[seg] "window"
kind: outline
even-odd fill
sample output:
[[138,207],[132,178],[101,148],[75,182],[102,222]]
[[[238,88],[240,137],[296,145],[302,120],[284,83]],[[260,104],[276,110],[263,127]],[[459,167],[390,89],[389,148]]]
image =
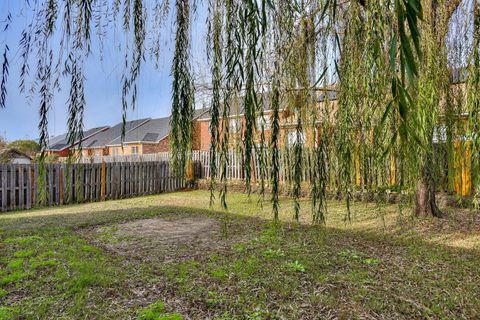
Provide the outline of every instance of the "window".
[[300,132],[299,139],[300,137],[300,141],[297,142],[297,131],[290,131],[292,132],[288,132],[288,136],[287,137],[288,141],[288,145],[289,147],[293,147],[296,143],[300,143],[301,145],[305,144],[306,140],[305,132]]
[[115,147],[113,147],[112,150],[112,154],[115,156],[119,155],[119,148]]
[[229,129],[230,133],[235,133],[237,130],[237,119],[230,119],[229,125]]
[[445,143],[447,140],[447,126],[445,125],[439,125],[434,128],[433,137],[433,143]]
[[260,130],[262,126],[263,125],[265,129],[269,129],[268,128],[270,125],[270,120],[267,114],[262,116],[258,116],[257,119],[257,128]]
[[138,146],[132,146],[131,149],[131,154],[136,155],[137,155],[139,150]]

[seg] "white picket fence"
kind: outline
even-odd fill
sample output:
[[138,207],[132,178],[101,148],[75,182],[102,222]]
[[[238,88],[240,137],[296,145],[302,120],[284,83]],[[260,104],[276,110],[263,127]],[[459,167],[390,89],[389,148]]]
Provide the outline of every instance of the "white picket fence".
[[[171,153],[167,152],[163,152],[154,154],[134,155],[100,156],[86,157],[81,159],[81,163],[93,163],[140,162],[165,161],[171,161]],[[251,180],[268,180],[271,170],[271,154],[266,149],[262,157],[259,152],[253,152],[251,164]],[[244,156],[241,151],[229,150],[227,157],[227,166],[226,175],[228,180],[241,180],[245,179],[245,165]],[[279,176],[281,182],[287,182],[292,181],[294,164],[293,153],[285,149],[279,150],[279,161],[280,165]],[[192,151],[192,160],[200,164],[199,172],[196,176],[202,178],[211,178],[210,151]],[[312,176],[314,156],[311,150],[305,149],[302,158],[302,181],[308,181]],[[217,153],[217,177],[220,177],[220,157]]]

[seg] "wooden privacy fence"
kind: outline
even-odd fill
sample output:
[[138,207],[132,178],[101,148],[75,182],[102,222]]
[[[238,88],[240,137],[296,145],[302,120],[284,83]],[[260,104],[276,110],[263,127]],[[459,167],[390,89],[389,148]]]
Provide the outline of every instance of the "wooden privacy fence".
[[[6,211],[18,209],[28,209],[41,205],[59,205],[71,203],[99,201],[114,199],[119,199],[144,195],[175,191],[184,188],[186,183],[184,178],[175,176],[166,161],[130,162],[79,164],[68,165],[64,164],[45,164],[43,175],[44,184],[40,183],[41,170],[38,165],[0,165],[0,205],[1,211]],[[193,164],[194,177],[200,174],[199,164]]]
[[[138,155],[95,156],[89,157],[83,157],[81,160],[82,163],[98,163],[107,162],[105,163],[131,161],[135,162],[156,161],[171,161],[171,152],[159,152],[161,153]],[[244,158],[242,153],[234,150],[230,150],[227,156],[228,160],[227,171],[227,179],[234,180],[240,180],[244,179]],[[262,175],[269,175],[271,168],[270,164],[271,160],[271,156],[265,151],[264,157],[260,157],[259,153],[253,151],[252,172],[252,180],[260,180]],[[196,177],[201,178],[209,178],[211,174],[210,157],[210,151],[192,151],[192,161],[197,164],[196,171],[197,169]],[[292,170],[292,153],[280,149],[280,181],[290,180],[293,176]],[[310,168],[307,164],[303,166],[304,175],[305,180],[309,174]],[[313,155],[306,151],[304,156],[308,162]],[[264,161],[265,167],[259,165],[261,161]],[[217,166],[219,166],[220,160],[218,155],[217,160]]]

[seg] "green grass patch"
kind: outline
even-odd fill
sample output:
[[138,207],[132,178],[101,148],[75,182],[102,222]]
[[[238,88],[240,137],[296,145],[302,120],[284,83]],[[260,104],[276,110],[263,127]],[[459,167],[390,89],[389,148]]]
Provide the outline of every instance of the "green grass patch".
[[[195,319],[312,319],[325,317],[348,318],[480,318],[478,298],[480,291],[480,259],[478,234],[473,231],[456,230],[447,237],[440,232],[436,220],[428,221],[399,217],[396,206],[383,206],[381,220],[374,204],[352,204],[353,223],[344,223],[344,205],[340,202],[330,202],[326,226],[313,226],[291,222],[293,204],[288,200],[281,200],[281,223],[271,223],[271,208],[257,206],[257,199],[229,192],[229,214],[209,209],[209,192],[193,191],[115,201],[0,214],[0,319],[52,319],[182,319],[182,315]],[[199,235],[216,227],[217,239],[194,237],[188,241],[188,234],[155,242],[161,231],[136,229],[136,233],[123,234],[123,225],[137,220],[157,217],[182,224],[182,219],[190,217],[214,219],[217,223],[202,229]],[[303,223],[309,215],[308,200],[302,201]]]
[[182,320],[183,318],[180,314],[174,313],[166,313],[165,310],[165,306],[163,302],[156,302],[145,308],[139,311],[137,319],[140,320]]

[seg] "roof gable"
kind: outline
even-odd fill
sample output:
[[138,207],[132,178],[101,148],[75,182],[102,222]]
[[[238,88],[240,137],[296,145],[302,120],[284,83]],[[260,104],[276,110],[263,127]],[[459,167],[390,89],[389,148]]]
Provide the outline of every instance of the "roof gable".
[[[65,134],[60,135],[49,140],[49,144],[48,150],[53,151],[61,151],[71,146],[68,142],[68,136],[65,132]],[[86,131],[85,130],[83,134],[83,138],[80,142],[80,140],[76,141],[73,145],[78,145],[81,141],[83,142],[92,137],[108,129],[110,127],[106,126],[102,126],[104,127],[98,127],[90,129]]]
[[[88,139],[83,142],[83,148],[102,148],[106,146],[116,139],[121,137],[123,125],[123,123],[120,123]],[[149,117],[144,119],[129,121],[125,123],[125,131],[126,133],[149,121]]]
[[[107,145],[111,146],[117,146],[122,144],[141,143],[158,143],[169,135],[171,127],[170,125],[171,117],[166,117],[162,118],[150,119],[126,133],[123,142],[120,136],[113,140]],[[208,109],[196,109],[194,115],[194,121],[203,115],[208,112]]]

